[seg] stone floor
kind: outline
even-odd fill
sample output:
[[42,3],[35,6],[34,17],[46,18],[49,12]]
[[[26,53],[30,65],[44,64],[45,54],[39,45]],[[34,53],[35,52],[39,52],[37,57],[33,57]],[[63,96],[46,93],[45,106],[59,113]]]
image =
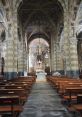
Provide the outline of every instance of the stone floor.
[[32,90],[32,91],[26,103],[25,103],[23,112],[18,116],[21,117],[80,117],[76,115],[76,116],[71,114],[71,113],[68,112],[66,108],[65,108],[63,104],[61,104],[61,99],[58,95],[56,91],[56,90],[53,89],[47,82],[48,81],[43,81],[45,82],[36,82],[33,87]]

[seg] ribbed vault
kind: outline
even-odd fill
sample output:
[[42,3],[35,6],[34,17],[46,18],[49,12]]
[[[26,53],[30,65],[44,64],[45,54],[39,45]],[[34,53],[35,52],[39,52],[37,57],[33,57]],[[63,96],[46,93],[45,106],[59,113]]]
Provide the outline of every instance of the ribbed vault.
[[23,2],[19,5],[18,9],[19,19],[21,21],[23,29],[27,36],[27,39],[29,41],[28,39],[30,39],[41,36],[46,38],[44,39],[47,39],[47,42],[51,37],[51,35],[54,30],[55,33],[55,29],[56,31],[58,26],[60,27],[59,30],[60,31],[63,26],[63,8],[59,1],[57,0],[53,1],[55,0],[49,1],[50,0],[45,0],[45,3],[44,0],[29,0],[31,1],[27,0],[23,0]]

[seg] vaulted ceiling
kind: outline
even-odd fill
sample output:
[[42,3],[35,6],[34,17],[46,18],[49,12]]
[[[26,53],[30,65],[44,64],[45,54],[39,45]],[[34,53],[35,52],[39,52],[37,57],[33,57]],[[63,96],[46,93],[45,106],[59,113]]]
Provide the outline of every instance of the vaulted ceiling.
[[[57,1],[59,0],[23,0],[19,6],[18,9],[19,18],[20,18],[22,25],[27,31],[28,34],[29,32],[28,36],[29,35],[33,33],[33,34],[36,34],[34,33],[33,32],[33,28],[34,30],[33,26],[37,25],[37,26],[41,25],[42,26],[43,24],[43,29],[46,34],[46,35],[44,34],[43,33],[41,34],[47,36],[45,35],[51,36],[50,35],[51,31],[53,27],[56,28],[59,22],[60,27],[64,26],[63,25],[63,8],[59,2]],[[36,33],[37,34],[38,36],[38,33]],[[35,35],[33,35],[31,35],[33,36]]]
[[[23,22],[25,22],[30,16],[31,21],[34,20],[36,20],[38,18],[42,19],[45,18],[45,21],[47,17],[50,17],[56,24],[57,22],[60,17],[60,15],[61,17],[63,13],[63,9],[61,5],[58,1],[59,0],[50,0],[52,1],[48,0],[43,1],[45,0],[23,0],[23,1],[20,5],[18,11],[21,17]],[[36,17],[37,14],[38,17]]]

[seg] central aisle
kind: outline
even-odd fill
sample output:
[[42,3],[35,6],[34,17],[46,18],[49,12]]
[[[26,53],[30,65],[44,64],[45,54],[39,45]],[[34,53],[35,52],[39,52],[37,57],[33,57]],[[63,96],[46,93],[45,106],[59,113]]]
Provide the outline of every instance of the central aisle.
[[36,82],[33,87],[32,90],[31,94],[30,94],[28,99],[24,106],[24,110],[23,111],[20,115],[19,117],[71,117],[71,116],[67,111],[65,107],[61,104],[61,100],[57,93],[56,93],[55,89],[52,88],[47,82],[48,81],[43,81],[45,82]]

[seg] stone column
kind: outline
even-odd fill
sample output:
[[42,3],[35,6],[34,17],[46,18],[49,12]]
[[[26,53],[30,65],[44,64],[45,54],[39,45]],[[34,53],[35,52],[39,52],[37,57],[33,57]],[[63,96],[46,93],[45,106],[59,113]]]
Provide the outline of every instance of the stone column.
[[18,41],[18,26],[17,15],[17,11],[18,10],[14,9],[13,16],[13,23],[14,21],[13,26],[13,31],[14,43],[13,42],[14,46],[14,72],[18,73],[17,72],[18,62],[18,57],[17,59],[18,55],[17,51],[18,47],[17,45]]
[[22,42],[18,41],[18,76],[24,76],[24,66],[23,63],[24,65],[23,58],[23,42],[21,41]]
[[23,57],[24,60],[24,71],[26,75],[27,71],[27,51],[26,46],[24,41],[23,46],[23,50],[24,48],[23,55],[24,59]]
[[63,75],[64,75],[63,62],[61,55],[60,46],[59,48],[59,43],[56,43],[56,71]]
[[17,12],[15,11],[16,12],[9,11],[9,17],[10,21],[8,21],[8,32],[6,36],[7,36],[6,43],[7,45],[6,56],[5,60],[6,58],[5,63],[5,75],[6,79],[10,79],[18,77],[17,76],[17,38],[18,40],[17,31]]
[[29,71],[29,46],[27,44],[27,75]]
[[51,37],[52,35],[51,39],[51,43],[50,52],[50,58],[51,68],[51,72],[52,74],[55,70],[56,72],[56,63],[55,65],[56,62],[54,58],[55,58],[55,51],[54,47],[55,49],[54,44],[55,43],[54,40],[55,42],[54,35],[52,33]]
[[54,51],[53,55],[54,59],[54,63],[53,61],[54,66],[54,70],[56,73],[57,69],[57,46],[55,41],[54,43],[54,47],[53,45]]
[[57,35],[57,33],[53,35],[52,34],[51,47],[51,69],[52,73],[55,72],[59,72],[63,74],[62,65],[61,56],[60,52],[59,43],[57,43],[55,38],[57,38],[56,34]]
[[70,53],[70,47],[69,34],[69,15],[68,10],[64,12],[64,51],[65,57],[64,58],[66,62],[65,63],[66,75],[71,76],[71,66]]
[[[57,37],[58,39],[58,30],[56,30],[56,31],[52,33],[51,38],[51,69],[52,73],[57,72],[61,72],[59,73],[63,74],[63,70],[61,57],[59,43]],[[57,28],[56,27],[56,29],[57,29]]]
[[7,79],[11,79],[16,77],[17,75],[17,71],[16,70],[17,66],[15,69],[16,62],[15,64],[14,56],[15,58],[14,49],[14,44],[13,33],[13,29],[11,24],[9,24],[8,29],[8,35],[6,35],[7,37],[6,41],[7,47],[6,51],[5,64],[5,78]]
[[1,74],[2,65],[1,62],[2,62],[1,59],[1,50],[2,52],[1,47],[1,43],[2,43],[0,39],[0,76]]
[[77,39],[76,41],[75,37],[71,37],[73,38],[70,38],[70,53],[71,67],[71,76],[76,77],[80,76],[79,75],[78,61],[77,47]]
[[78,64],[77,49],[77,43],[76,38],[75,38],[73,33],[74,33],[71,27],[71,19],[69,19],[73,16],[70,17],[70,13],[71,13],[68,9],[66,12],[65,10],[64,17],[64,49],[65,53],[66,67],[66,75],[74,77],[78,77],[79,73],[78,68]]

